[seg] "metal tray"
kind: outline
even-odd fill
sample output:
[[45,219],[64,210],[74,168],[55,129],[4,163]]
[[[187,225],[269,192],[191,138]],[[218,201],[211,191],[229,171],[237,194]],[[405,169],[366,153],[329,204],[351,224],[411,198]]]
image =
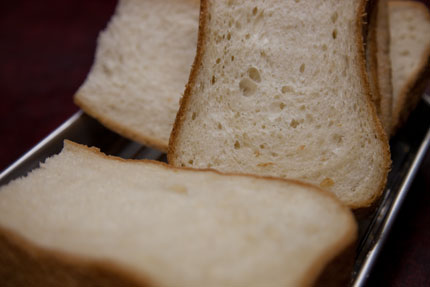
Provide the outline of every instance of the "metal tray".
[[[423,98],[403,129],[399,131],[390,143],[392,156],[392,169],[388,177],[386,189],[376,209],[370,214],[359,220],[359,234],[357,251],[351,283],[355,287],[364,286],[398,213],[411,184],[430,145],[430,95],[426,94]],[[59,152],[62,148],[64,138],[90,146],[97,146],[105,153],[122,157],[140,159],[145,158],[166,161],[165,154],[153,149],[137,144],[118,135],[105,128],[92,118],[79,111],[9,167],[0,174],[0,186],[14,179],[24,175],[36,167],[48,157]]]

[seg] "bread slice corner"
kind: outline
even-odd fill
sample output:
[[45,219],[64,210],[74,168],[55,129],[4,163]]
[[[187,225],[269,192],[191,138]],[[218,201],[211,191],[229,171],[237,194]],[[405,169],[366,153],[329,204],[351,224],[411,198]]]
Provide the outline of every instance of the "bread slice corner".
[[163,151],[167,150],[168,141],[178,107],[178,103],[184,89],[195,53],[197,37],[199,10],[199,0],[167,0],[163,1],[147,0],[120,0],[114,14],[105,30],[100,33],[94,63],[87,78],[74,97],[75,103],[91,116],[95,118],[107,127],[127,138]]

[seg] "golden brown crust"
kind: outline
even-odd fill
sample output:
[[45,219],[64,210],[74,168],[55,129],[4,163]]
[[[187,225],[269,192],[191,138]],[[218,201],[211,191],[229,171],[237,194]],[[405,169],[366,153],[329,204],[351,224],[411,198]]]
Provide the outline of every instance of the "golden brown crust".
[[[364,47],[365,29],[362,29],[365,25],[363,17],[366,17],[366,8],[367,0],[360,0],[356,24],[356,40],[359,56],[359,73],[363,82],[366,95],[366,102],[370,113],[376,128],[376,134],[383,148],[383,156],[384,160],[383,167],[383,175],[376,192],[373,197],[366,201],[359,204],[351,204],[347,207],[354,209],[370,206],[375,199],[379,197],[382,193],[386,184],[387,176],[391,165],[390,152],[388,143],[388,139],[377,115],[375,108],[372,102],[370,88],[367,76],[365,52]],[[183,125],[186,115],[186,111],[188,108],[191,95],[191,91],[195,84],[197,75],[202,66],[202,56],[205,49],[206,21],[208,8],[207,0],[201,0],[198,40],[196,56],[191,71],[190,77],[185,90],[170,138],[167,157],[170,164],[177,165],[176,158],[176,145],[180,131]]]
[[391,76],[391,63],[388,56],[390,37],[389,39],[388,18],[388,7],[387,0],[381,0],[376,3],[371,11],[366,45],[367,67],[369,79],[369,82],[372,94],[372,100],[375,106],[377,114],[380,119],[385,131],[388,136],[391,130],[392,99]]
[[123,287],[150,286],[154,286],[149,280],[107,261],[101,261],[91,260],[65,253],[40,247],[13,232],[0,226],[0,270],[1,286],[8,287],[27,286],[42,287],[61,286],[65,287],[86,286]]
[[356,40],[359,56],[361,60],[359,60],[359,70],[365,91],[366,102],[376,129],[376,135],[382,146],[383,150],[383,156],[384,160],[382,168],[382,178],[378,186],[377,191],[371,198],[366,201],[359,204],[353,204],[348,207],[354,209],[361,208],[370,206],[374,200],[376,200],[382,193],[385,187],[387,179],[387,176],[391,166],[391,156],[387,136],[377,115],[375,108],[372,102],[371,92],[368,80],[366,66],[366,60],[364,46],[364,39],[368,37],[363,34],[363,26],[366,25],[363,18],[366,14],[366,6],[367,0],[361,0],[357,18],[356,33]]
[[[398,95],[397,101],[394,105],[393,110],[393,126],[392,135],[405,123],[410,114],[415,108],[426,88],[430,83],[430,44],[426,49],[422,56],[419,67],[416,69],[415,73],[411,75]],[[394,1],[389,3],[391,5],[407,8],[415,5],[414,9],[420,9],[423,11],[430,22],[430,12],[426,6],[422,3],[405,1]]]
[[84,101],[81,100],[79,94],[74,95],[74,103],[82,109],[86,113],[97,120],[104,126],[113,131],[124,137],[132,140],[147,146],[157,149],[163,152],[167,152],[167,147],[165,143],[157,138],[153,138],[146,135],[137,133],[132,129],[127,126],[108,117],[101,113],[96,109],[94,109]]
[[207,6],[208,5],[207,0],[202,0],[200,3],[200,10],[199,21],[198,36],[196,54],[191,70],[188,82],[185,87],[184,94],[180,101],[180,105],[172,131],[170,136],[168,148],[167,153],[167,158],[169,163],[175,165],[175,151],[176,143],[178,139],[179,132],[184,122],[186,114],[185,112],[188,107],[189,100],[191,95],[191,90],[195,84],[196,78],[202,65],[202,56],[205,49],[206,22],[207,12],[208,11]]

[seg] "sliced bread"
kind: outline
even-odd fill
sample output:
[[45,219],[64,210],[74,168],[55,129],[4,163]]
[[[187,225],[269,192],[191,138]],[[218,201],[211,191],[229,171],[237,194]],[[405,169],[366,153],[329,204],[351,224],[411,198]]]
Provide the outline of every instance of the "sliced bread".
[[332,192],[347,205],[353,208],[368,206],[380,195],[384,187],[390,164],[389,148],[386,137],[371,101],[365,66],[362,17],[365,13],[365,1],[269,1],[220,1],[204,0],[201,4],[201,14],[197,54],[170,140],[168,156],[169,163],[178,166],[186,166],[198,168],[212,168],[226,172],[240,172],[298,179],[318,185]]
[[179,100],[183,92],[195,54],[197,38],[199,7],[199,0],[166,0],[162,1],[148,0],[120,0],[115,13],[105,31],[100,33],[94,64],[86,80],[75,96],[75,101],[85,112],[99,120],[102,124],[123,136],[149,146],[157,148],[163,151],[167,150],[168,140],[179,105]]
[[392,103],[391,60],[390,62],[389,47],[390,41],[388,19],[388,0],[379,0],[370,13],[370,19],[369,30],[367,36],[367,47],[366,51],[367,61],[367,66],[372,98],[374,104],[379,118],[387,135],[390,135],[391,131]]
[[430,80],[430,14],[428,9],[423,3],[407,1],[389,1],[389,11],[391,42],[390,54],[392,65],[393,91],[393,124],[394,128],[398,128],[401,124],[405,122],[410,113],[416,106]]
[[356,236],[356,224],[351,212],[330,194],[316,187],[294,181],[239,175],[225,175],[212,171],[197,171],[189,169],[177,169],[155,161],[135,161],[106,156],[94,148],[90,149],[67,141],[63,150],[60,154],[49,159],[26,177],[14,181],[0,189],[0,277],[4,286],[308,286],[315,282],[328,264],[353,244]]

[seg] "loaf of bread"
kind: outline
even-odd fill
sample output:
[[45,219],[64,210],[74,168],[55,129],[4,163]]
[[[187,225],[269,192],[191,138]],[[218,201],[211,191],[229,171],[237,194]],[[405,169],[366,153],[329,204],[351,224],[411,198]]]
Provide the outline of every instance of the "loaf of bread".
[[3,286],[261,286],[309,286],[315,282],[326,266],[353,244],[356,236],[356,225],[351,212],[329,193],[307,184],[291,181],[251,176],[225,175],[212,171],[199,171],[173,168],[165,164],[153,161],[124,160],[104,155],[94,148],[87,148],[67,141],[62,152],[48,160],[26,177],[14,181],[0,189],[0,276]]
[[168,140],[179,105],[179,100],[183,92],[195,54],[197,38],[199,7],[199,0],[166,0],[162,1],[146,0],[120,0],[115,13],[105,31],[100,33],[94,64],[86,80],[75,96],[75,101],[85,112],[99,120],[102,124],[123,136],[149,146],[157,148],[163,151],[167,150]]
[[215,169],[226,172],[239,172],[298,179],[318,185],[332,192],[347,205],[353,208],[369,206],[382,192],[390,164],[390,155],[387,139],[371,101],[363,47],[363,16],[365,12],[365,1],[269,1],[226,1],[204,0],[201,4],[201,14],[197,54],[169,143],[168,161],[173,165]]
[[393,91],[393,125],[395,129],[405,122],[410,113],[415,107],[429,83],[430,79],[430,14],[428,9],[423,3],[408,1],[389,1],[389,8],[390,29],[391,41],[390,54],[392,65]]
[[388,0],[378,0],[370,13],[370,22],[367,37],[367,47],[366,51],[367,65],[370,86],[371,88],[372,100],[375,106],[379,118],[387,135],[391,134],[392,100],[391,60],[390,59],[389,48],[390,42],[388,16]]

